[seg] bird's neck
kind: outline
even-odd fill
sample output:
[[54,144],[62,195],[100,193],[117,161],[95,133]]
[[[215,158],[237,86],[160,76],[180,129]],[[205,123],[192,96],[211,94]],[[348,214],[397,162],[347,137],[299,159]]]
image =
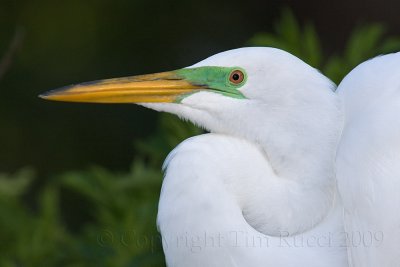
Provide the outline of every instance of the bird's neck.
[[[308,89],[309,94],[300,94],[290,98],[288,103],[273,99],[261,104],[257,102],[232,102],[232,112],[206,113],[184,106],[173,106],[158,106],[153,108],[166,111],[187,117],[197,124],[202,125],[216,133],[231,136],[244,142],[254,151],[246,154],[236,145],[224,147],[221,142],[216,142],[207,153],[207,158],[217,158],[220,164],[212,169],[216,174],[206,179],[199,179],[206,187],[211,186],[214,181],[221,178],[234,199],[238,200],[243,214],[248,223],[260,232],[270,235],[279,235],[283,232],[290,234],[297,234],[312,228],[326,217],[333,205],[336,191],[335,184],[334,159],[342,121],[339,101],[330,88],[317,87]],[[256,162],[255,155],[261,151],[262,156]],[[203,102],[193,97],[191,104]],[[217,144],[222,147],[217,157]],[[195,163],[194,156],[201,153],[197,152],[190,156]],[[204,171],[205,167],[200,169],[199,174]],[[191,178],[201,176],[192,174]],[[221,110],[227,107],[221,105]]]
[[[306,108],[298,113],[280,112],[280,114],[288,114],[286,118],[279,117],[266,119],[257,126],[257,130],[248,135],[241,136],[246,139],[257,144],[263,151],[273,173],[257,182],[261,188],[265,189],[264,194],[246,194],[246,200],[243,209],[249,223],[262,232],[272,235],[279,235],[283,231],[294,234],[308,230],[325,218],[333,204],[336,193],[335,172],[334,164],[337,144],[341,127],[341,112],[334,94],[331,101],[327,103],[328,107],[316,110]],[[257,216],[260,212],[270,215],[266,217]]]
[[330,182],[334,174],[334,160],[339,133],[340,117],[336,116],[329,118],[321,118],[321,121],[308,123],[298,122],[299,118],[294,118],[290,126],[292,129],[290,130],[285,127],[273,126],[265,126],[265,133],[258,133],[254,141],[260,145],[268,158],[269,162],[277,177],[288,179],[295,181],[301,181],[301,183],[313,185],[321,183]]

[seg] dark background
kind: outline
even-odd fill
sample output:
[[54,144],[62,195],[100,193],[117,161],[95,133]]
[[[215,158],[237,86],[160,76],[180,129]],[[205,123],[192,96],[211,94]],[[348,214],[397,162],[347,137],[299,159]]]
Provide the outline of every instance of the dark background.
[[351,30],[360,23],[377,21],[386,23],[390,34],[400,34],[399,1],[320,1],[316,0],[300,1],[151,1],[145,0],[84,1],[80,0],[62,1],[47,0],[29,1],[12,1],[0,0],[0,59],[6,55],[13,39],[17,33],[17,43],[14,55],[0,78],[0,171],[12,172],[24,166],[32,166],[41,174],[47,175],[71,169],[78,169],[94,164],[117,170],[127,169],[135,154],[133,142],[144,138],[154,131],[158,118],[157,113],[132,105],[108,105],[59,103],[47,102],[36,97],[39,93],[65,85],[90,80],[162,71],[184,67],[218,52],[243,46],[256,33],[271,30],[283,7],[290,7],[301,23],[312,20],[324,45],[325,53],[332,53],[341,49]]

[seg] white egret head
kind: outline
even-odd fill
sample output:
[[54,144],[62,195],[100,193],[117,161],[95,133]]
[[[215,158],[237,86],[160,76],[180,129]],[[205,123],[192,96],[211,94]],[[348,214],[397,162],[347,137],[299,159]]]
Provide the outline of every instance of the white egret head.
[[263,124],[261,120],[274,120],[279,119],[281,124],[285,119],[296,118],[299,113],[312,110],[323,115],[322,107],[328,105],[330,101],[324,102],[331,97],[334,85],[322,74],[296,57],[279,49],[262,47],[236,49],[217,54],[189,67],[174,71],[91,82],[69,86],[43,94],[41,97],[52,100],[82,102],[117,103],[137,103],[156,110],[173,113],[213,132],[243,135],[249,131],[241,133],[245,127],[257,128]]

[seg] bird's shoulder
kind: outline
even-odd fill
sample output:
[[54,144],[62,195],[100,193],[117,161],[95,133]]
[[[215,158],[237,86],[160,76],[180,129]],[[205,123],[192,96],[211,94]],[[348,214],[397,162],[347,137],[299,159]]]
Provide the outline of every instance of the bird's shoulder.
[[400,119],[398,115],[400,111],[400,52],[375,58],[361,64],[348,74],[338,88],[338,94],[343,103],[345,121],[337,153],[337,171],[339,183],[342,192],[353,191],[343,196],[344,200],[354,205],[364,203],[364,199],[372,199],[385,195],[385,192],[377,192],[378,185],[382,189],[390,190],[395,186],[400,186],[400,179],[395,178],[400,174],[398,163],[400,159]]
[[[345,209],[345,225],[349,242],[350,260],[354,266],[397,266],[399,258],[398,253],[394,248],[398,247],[400,236],[398,225],[400,224],[400,214],[393,211],[393,207],[400,207],[400,168],[399,164],[400,160],[400,105],[400,52],[375,58],[363,63],[350,72],[338,87],[338,94],[343,103],[345,121],[337,153],[336,169],[339,190]],[[354,238],[359,238],[363,243],[368,237],[371,242],[358,244]]]
[[225,160],[231,160],[242,157],[247,154],[255,156],[263,156],[260,148],[258,145],[241,138],[223,134],[209,133],[192,137],[185,140],[181,143],[173,150],[169,154],[164,162],[163,169],[167,169],[172,160],[184,160],[189,161],[193,164],[197,162],[199,163],[205,160],[208,162],[216,161],[221,162]]

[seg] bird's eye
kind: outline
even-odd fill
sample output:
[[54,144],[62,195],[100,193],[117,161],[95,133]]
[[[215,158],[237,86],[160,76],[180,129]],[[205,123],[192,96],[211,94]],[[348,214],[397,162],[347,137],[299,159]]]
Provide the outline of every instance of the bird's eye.
[[230,82],[234,84],[240,84],[244,79],[244,73],[242,71],[238,70],[235,70],[231,72],[229,79]]

